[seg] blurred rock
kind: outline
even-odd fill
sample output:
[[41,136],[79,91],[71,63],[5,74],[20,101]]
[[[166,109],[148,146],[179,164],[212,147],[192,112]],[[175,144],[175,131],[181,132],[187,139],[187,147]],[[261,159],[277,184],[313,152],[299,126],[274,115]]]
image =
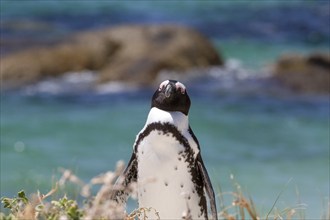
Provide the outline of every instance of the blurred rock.
[[76,40],[70,43],[68,42],[56,46],[45,48],[40,48],[30,49],[1,58],[1,77],[6,87],[14,87],[36,82],[47,77],[56,77],[68,72],[90,69],[96,70],[105,65],[109,58],[118,48],[118,43],[113,42],[102,39],[95,36],[95,40],[91,38],[87,41]]
[[330,93],[330,55],[323,53],[316,53],[305,56],[301,55],[285,55],[280,58],[277,62],[275,66],[274,76],[286,85],[295,90],[300,92],[323,93]]
[[185,70],[195,67],[204,67],[212,65],[221,65],[224,63],[215,49],[208,40],[199,33],[191,29],[179,26],[167,25],[126,25],[102,30],[83,33],[75,36],[63,43],[54,46],[30,49],[1,58],[1,77],[6,87],[19,86],[35,82],[47,77],[56,77],[72,71],[95,70],[98,72],[98,83],[104,83],[110,81],[123,81],[142,85],[151,83],[157,76],[160,71],[165,69],[174,70]]

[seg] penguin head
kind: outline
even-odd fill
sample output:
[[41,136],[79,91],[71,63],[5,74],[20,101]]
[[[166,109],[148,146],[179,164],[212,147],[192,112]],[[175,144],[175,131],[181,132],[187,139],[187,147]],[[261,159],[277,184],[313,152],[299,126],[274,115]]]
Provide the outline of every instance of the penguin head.
[[189,110],[191,102],[186,90],[186,87],[181,83],[177,81],[173,80],[166,80],[160,84],[158,89],[155,92],[152,98],[151,108],[152,107],[156,107],[162,110],[167,111],[177,111],[181,112],[186,115],[188,115]]

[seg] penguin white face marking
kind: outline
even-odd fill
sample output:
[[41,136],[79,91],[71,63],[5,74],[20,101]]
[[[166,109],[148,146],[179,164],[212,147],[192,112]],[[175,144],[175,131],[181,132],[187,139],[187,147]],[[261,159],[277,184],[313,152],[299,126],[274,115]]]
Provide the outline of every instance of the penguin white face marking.
[[175,84],[177,90],[178,90],[183,94],[185,94],[186,90],[186,88],[182,83],[178,82],[177,82]]
[[169,82],[169,80],[166,80],[162,82],[159,86],[158,92],[159,91],[161,91]]

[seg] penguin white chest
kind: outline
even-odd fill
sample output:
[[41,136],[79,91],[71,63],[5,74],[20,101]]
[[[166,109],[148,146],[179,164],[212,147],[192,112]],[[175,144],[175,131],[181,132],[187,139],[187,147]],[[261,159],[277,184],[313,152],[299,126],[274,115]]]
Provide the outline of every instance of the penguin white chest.
[[[199,205],[200,201],[197,191],[192,179],[191,166],[194,166],[187,158],[186,150],[182,143],[180,143],[172,133],[159,130],[152,130],[150,134],[141,141],[138,148],[138,191],[139,207],[151,207],[157,210],[161,219],[178,219],[182,218],[183,213],[188,211],[188,207],[194,220],[197,219],[203,218],[201,208]],[[156,216],[151,215],[150,218],[155,218]]]

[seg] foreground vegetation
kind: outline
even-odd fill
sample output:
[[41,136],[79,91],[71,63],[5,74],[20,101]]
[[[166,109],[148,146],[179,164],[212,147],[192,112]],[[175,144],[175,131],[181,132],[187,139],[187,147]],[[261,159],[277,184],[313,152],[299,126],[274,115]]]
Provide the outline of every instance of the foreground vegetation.
[[[159,216],[156,210],[151,207],[141,208],[134,210],[130,213],[126,213],[125,206],[109,199],[111,193],[117,190],[122,190],[120,184],[115,184],[115,182],[122,172],[124,168],[124,164],[118,161],[116,170],[113,172],[108,172],[94,178],[87,184],[81,180],[69,170],[62,169],[62,176],[52,189],[46,194],[42,194],[38,192],[28,197],[23,190],[19,192],[15,198],[8,198],[2,197],[1,202],[4,208],[9,210],[5,213],[0,213],[0,220],[20,220],[31,219],[60,220],[101,219],[99,220],[114,219],[123,219],[127,220],[144,219],[148,219],[148,214],[152,212]],[[227,193],[220,192],[218,195],[219,201],[219,219],[232,220],[236,220],[251,219],[255,220],[264,219],[305,219],[304,212],[304,206],[301,204],[281,210],[276,209],[276,203],[281,194],[279,194],[272,207],[269,208],[269,212],[264,216],[260,216],[252,199],[245,197],[239,184],[234,179],[231,175],[233,183],[233,192]],[[79,204],[77,200],[71,199],[62,191],[68,184],[76,188],[84,199],[83,204]],[[133,184],[126,188],[130,193],[132,198],[136,200],[136,185]],[[326,207],[320,219],[330,220],[330,207]],[[226,206],[223,197],[226,193],[232,195],[232,204]],[[183,219],[191,219],[189,215],[188,209]],[[98,188],[96,194],[92,193],[94,188]]]

